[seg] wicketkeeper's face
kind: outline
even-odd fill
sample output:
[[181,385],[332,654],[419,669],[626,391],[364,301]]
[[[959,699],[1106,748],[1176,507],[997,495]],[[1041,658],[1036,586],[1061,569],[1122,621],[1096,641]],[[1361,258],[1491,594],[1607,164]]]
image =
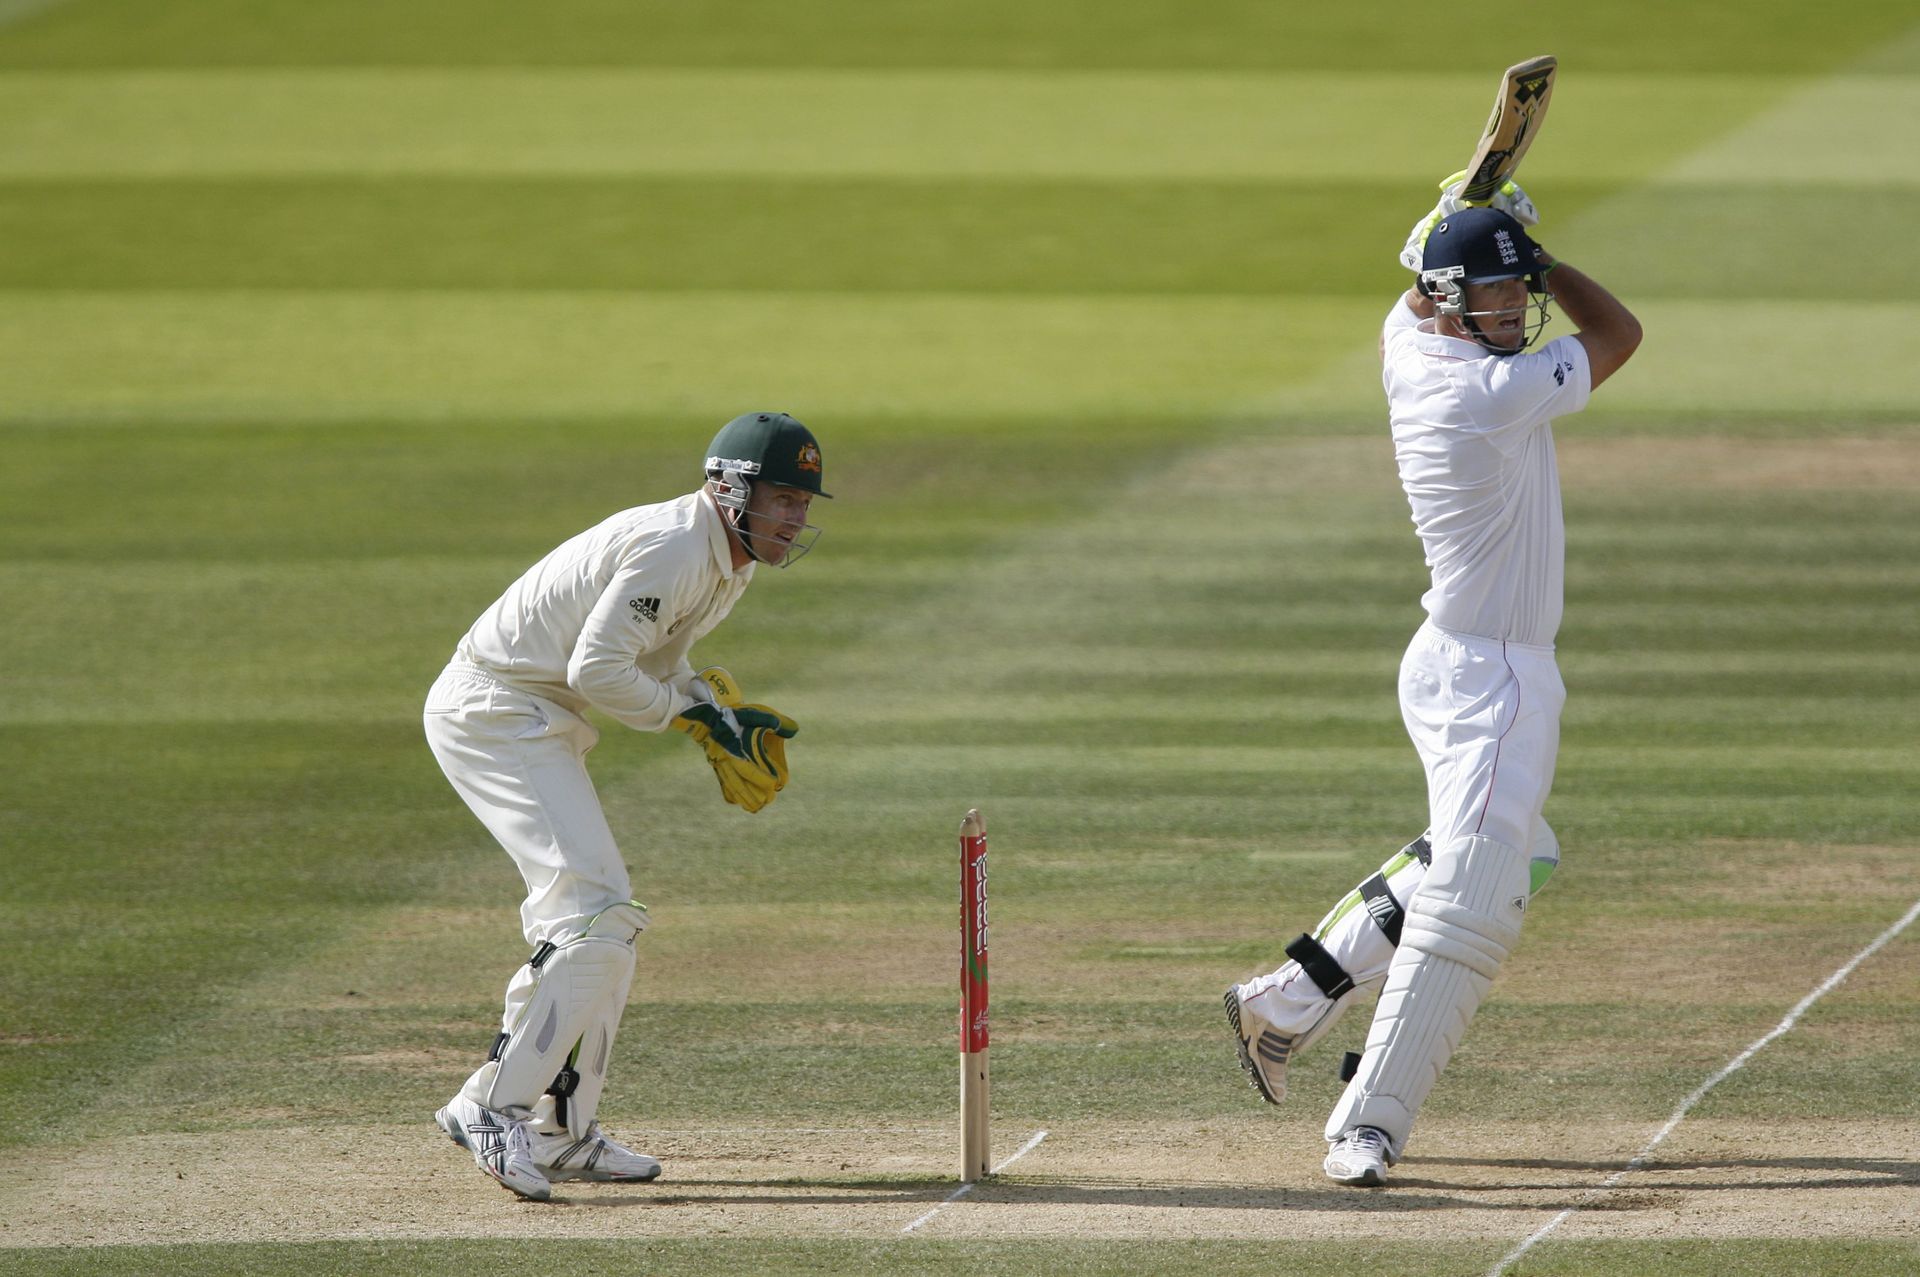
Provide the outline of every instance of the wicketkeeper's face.
[[771,565],[785,560],[796,538],[806,526],[806,518],[813,494],[805,489],[763,482],[752,483],[750,496],[744,511],[744,532],[750,539],[756,556]]

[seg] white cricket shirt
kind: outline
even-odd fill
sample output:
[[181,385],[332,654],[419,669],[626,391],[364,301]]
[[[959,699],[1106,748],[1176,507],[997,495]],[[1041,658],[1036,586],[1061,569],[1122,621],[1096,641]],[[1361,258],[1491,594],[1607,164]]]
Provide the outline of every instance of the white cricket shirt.
[[638,730],[660,731],[698,698],[688,689],[695,680],[687,655],[692,645],[724,619],[752,577],[753,562],[734,570],[725,527],[711,498],[702,489],[673,501],[626,510],[566,541],[528,569],[474,624],[458,646],[455,655],[504,681],[580,713],[590,704]]
[[1399,474],[1433,580],[1421,603],[1436,625],[1460,633],[1542,646],[1552,644],[1562,616],[1564,583],[1564,526],[1550,421],[1586,407],[1592,383],[1585,349],[1574,337],[1557,338],[1538,351],[1495,357],[1473,342],[1437,334],[1421,325],[1403,297],[1386,319],[1383,335],[1383,374]]

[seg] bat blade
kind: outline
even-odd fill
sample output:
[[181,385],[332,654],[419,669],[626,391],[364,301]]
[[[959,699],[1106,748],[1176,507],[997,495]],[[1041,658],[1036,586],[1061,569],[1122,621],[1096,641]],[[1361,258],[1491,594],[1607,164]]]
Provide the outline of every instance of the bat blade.
[[1514,65],[1505,72],[1496,101],[1481,140],[1467,168],[1468,177],[1460,198],[1470,204],[1484,204],[1517,169],[1520,161],[1542,127],[1553,90],[1557,59],[1550,54]]

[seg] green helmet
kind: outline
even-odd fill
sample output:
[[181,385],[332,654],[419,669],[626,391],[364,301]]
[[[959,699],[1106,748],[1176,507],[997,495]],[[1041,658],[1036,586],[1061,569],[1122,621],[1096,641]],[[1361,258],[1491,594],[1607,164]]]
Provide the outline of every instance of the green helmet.
[[708,478],[721,478],[730,471],[749,481],[760,480],[800,488],[823,497],[831,497],[820,488],[823,474],[821,451],[810,429],[786,413],[750,413],[739,416],[723,426],[709,447],[705,468]]
[[737,417],[723,426],[709,447],[705,468],[715,503],[749,555],[760,561],[772,560],[784,568],[806,553],[818,538],[819,528],[804,523],[797,538],[775,556],[756,544],[762,535],[748,531],[746,509],[754,481],[796,488],[830,499],[820,486],[823,473],[821,451],[811,430],[786,413],[750,413]]

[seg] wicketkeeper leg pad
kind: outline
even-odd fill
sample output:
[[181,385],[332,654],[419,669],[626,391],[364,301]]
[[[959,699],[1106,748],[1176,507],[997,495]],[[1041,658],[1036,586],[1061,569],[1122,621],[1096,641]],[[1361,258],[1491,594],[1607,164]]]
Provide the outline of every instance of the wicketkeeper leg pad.
[[487,1108],[559,1119],[563,1098],[566,1128],[578,1138],[585,1137],[604,1082],[614,1035],[623,1013],[635,960],[633,941],[648,924],[647,914],[636,902],[610,907],[594,917],[582,932],[556,945],[543,945],[515,977],[509,989],[509,1020],[487,1063],[471,1076],[462,1092]]
[[597,1005],[594,1019],[569,1056],[565,1065],[533,1108],[533,1126],[538,1133],[555,1133],[564,1130],[576,1139],[585,1139],[594,1122],[598,1104],[606,1082],[612,1047],[626,1008],[633,967],[630,962],[618,987]]
[[1409,902],[1400,945],[1386,977],[1360,1068],[1327,1123],[1326,1136],[1332,1141],[1358,1125],[1384,1131],[1397,1158],[1418,1111],[1445,1066],[1519,936],[1529,890],[1529,858],[1523,851],[1485,836],[1467,836],[1435,854],[1427,875]]

